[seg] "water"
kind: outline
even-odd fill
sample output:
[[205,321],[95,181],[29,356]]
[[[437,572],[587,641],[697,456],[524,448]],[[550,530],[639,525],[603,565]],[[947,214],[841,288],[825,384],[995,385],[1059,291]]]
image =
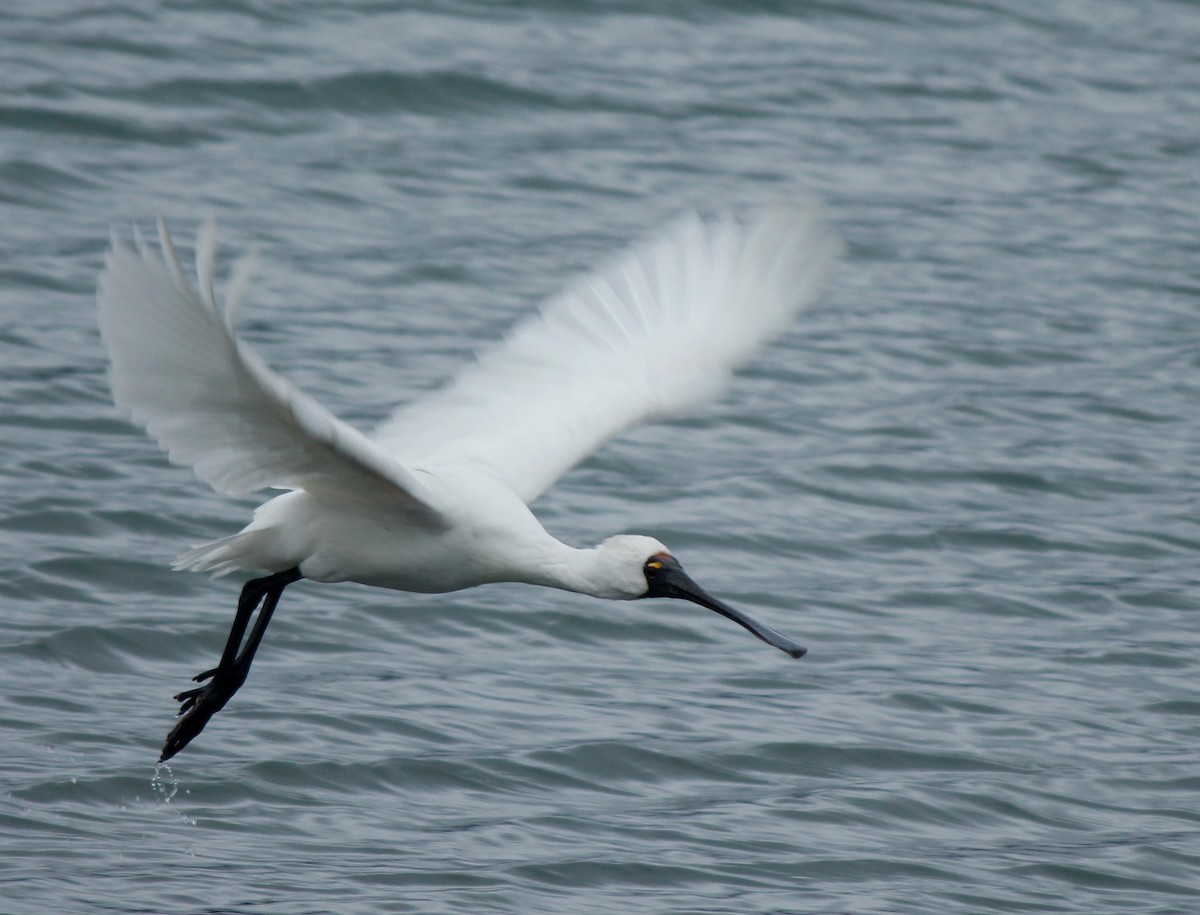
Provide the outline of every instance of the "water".
[[[25,1],[0,7],[0,595],[0,910],[6,913],[81,912],[757,913],[1190,912],[1200,909],[1200,639],[1197,635],[1200,243],[1196,236],[1200,18],[1191,3],[859,3],[467,4],[188,2],[161,6]],[[517,586],[413,598],[351,586],[290,588],[245,691],[167,771],[152,765],[188,677],[217,658],[239,583],[170,573],[167,560],[190,544],[237,530],[254,504],[222,500],[164,458],[110,407],[93,290],[110,226],[148,225],[160,208],[184,239],[206,211],[220,216],[228,251],[258,245],[266,262],[242,319],[245,337],[342,417],[367,427],[437,380],[570,275],[685,207],[731,205],[819,194],[850,243],[846,261],[821,303],[747,369],[725,399],[685,421],[635,431],[576,470],[536,506],[552,532],[581,545],[622,530],[660,536],[708,588],[812,648],[794,663],[713,614],[675,603],[615,604]]]

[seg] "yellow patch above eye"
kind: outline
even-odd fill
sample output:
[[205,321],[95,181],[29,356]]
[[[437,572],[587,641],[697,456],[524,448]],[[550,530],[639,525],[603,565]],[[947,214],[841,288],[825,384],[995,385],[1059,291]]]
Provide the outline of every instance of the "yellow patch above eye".
[[663,563],[657,560],[654,560],[647,562],[647,568],[655,569],[659,569],[663,568]]

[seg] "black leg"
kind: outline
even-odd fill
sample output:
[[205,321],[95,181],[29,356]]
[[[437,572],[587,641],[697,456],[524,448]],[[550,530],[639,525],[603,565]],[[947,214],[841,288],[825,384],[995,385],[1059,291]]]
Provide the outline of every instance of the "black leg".
[[[218,666],[192,678],[198,682],[212,679],[207,685],[180,693],[174,698],[181,703],[180,716],[165,742],[159,762],[168,760],[181,750],[201,732],[213,715],[217,713],[243,684],[267,626],[285,587],[303,577],[297,567],[262,578],[251,580],[245,584],[241,593],[235,618]],[[253,614],[261,602],[262,608],[244,647],[242,641]]]

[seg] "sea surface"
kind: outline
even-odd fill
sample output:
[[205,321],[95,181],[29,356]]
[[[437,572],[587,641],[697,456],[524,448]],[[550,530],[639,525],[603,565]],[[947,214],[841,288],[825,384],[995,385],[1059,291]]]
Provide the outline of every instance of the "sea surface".
[[[415,2],[17,0],[0,4],[0,913],[29,913],[599,913],[1196,913],[1200,899],[1200,7],[1190,2],[741,2]],[[511,584],[434,597],[301,582],[288,590],[245,689],[169,767],[154,766],[181,688],[218,658],[242,580],[170,572],[170,558],[193,544],[237,531],[256,503],[222,498],[166,458],[111,405],[94,291],[111,230],[128,238],[163,213],[188,257],[198,221],[217,215],[227,258],[256,247],[264,261],[241,317],[242,334],[268,361],[342,417],[366,429],[436,384],[567,279],[679,213],[821,197],[848,250],[822,299],[744,369],[723,398],[681,420],[633,431],[576,468],[534,506],[553,534],[581,546],[622,531],[659,536],[708,589],[811,647],[795,662],[712,613],[677,601],[617,603]]]

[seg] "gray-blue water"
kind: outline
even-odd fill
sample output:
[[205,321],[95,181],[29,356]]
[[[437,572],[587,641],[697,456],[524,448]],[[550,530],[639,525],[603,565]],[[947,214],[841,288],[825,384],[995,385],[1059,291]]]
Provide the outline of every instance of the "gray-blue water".
[[[0,9],[0,912],[335,913],[1200,912],[1200,471],[1200,7],[1182,2],[631,3],[423,3],[236,0],[148,3],[19,0]],[[568,277],[688,206],[732,206],[820,195],[850,247],[822,302],[749,366],[724,399],[685,421],[635,431],[575,470],[535,506],[553,533],[582,546],[623,530],[660,536],[709,589],[811,646],[795,663],[714,614],[677,602],[613,603],[514,585],[433,597],[302,583],[288,590],[247,686],[168,771],[153,764],[189,677],[217,660],[241,582],[169,572],[168,559],[193,543],[236,531],[254,505],[222,499],[165,458],[110,405],[93,295],[108,234],[166,214],[186,248],[197,220],[215,212],[230,253],[258,245],[266,262],[242,318],[244,334],[271,362],[345,418],[366,427],[432,385]]]

